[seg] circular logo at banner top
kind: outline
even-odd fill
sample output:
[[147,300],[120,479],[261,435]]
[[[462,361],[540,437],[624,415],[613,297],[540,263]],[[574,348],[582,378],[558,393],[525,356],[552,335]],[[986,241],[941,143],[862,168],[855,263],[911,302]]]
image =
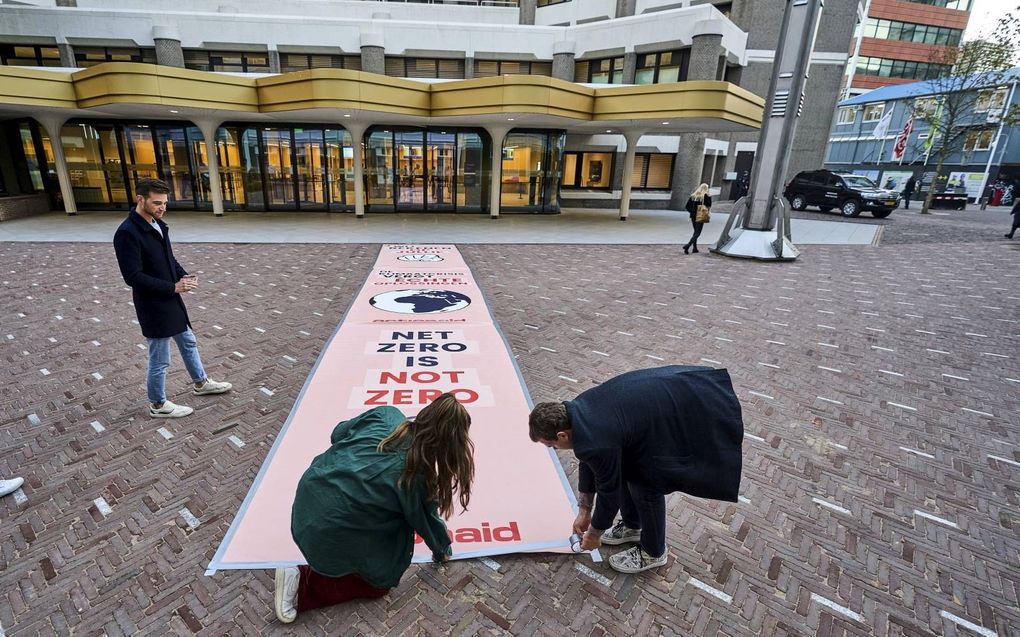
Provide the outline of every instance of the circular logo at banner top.
[[441,261],[444,259],[437,254],[431,253],[424,253],[420,254],[406,254],[398,257],[398,260],[416,262],[436,262]]
[[369,302],[375,308],[394,313],[409,314],[426,314],[451,312],[463,309],[470,305],[472,299],[461,293],[448,290],[419,289],[391,291],[378,294],[372,297]]

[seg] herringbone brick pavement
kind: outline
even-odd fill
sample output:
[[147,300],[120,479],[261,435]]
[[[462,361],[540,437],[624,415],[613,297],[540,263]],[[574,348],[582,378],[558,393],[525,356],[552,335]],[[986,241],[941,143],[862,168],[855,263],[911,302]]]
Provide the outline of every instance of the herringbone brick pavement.
[[[144,342],[108,244],[0,244],[0,476],[25,475],[24,492],[0,499],[0,635],[387,635],[955,635],[1020,635],[1020,253],[1005,244],[985,244],[980,252],[952,244],[882,247],[810,247],[795,264],[769,264],[693,255],[662,246],[461,246],[505,332],[535,401],[566,398],[628,369],[679,362],[728,367],[743,405],[747,435],[741,502],[729,505],[676,495],[669,497],[669,563],[657,572],[625,577],[583,556],[520,555],[452,563],[446,570],[413,566],[399,587],[381,600],[306,613],[288,627],[274,621],[271,573],[262,571],[204,572],[321,349],[374,260],[378,245],[179,245],[179,259],[200,276],[201,287],[186,299],[210,375],[232,381],[236,391],[220,397],[192,397],[176,354],[168,384],[171,399],[196,407],[194,417],[153,422],[144,413]],[[561,457],[572,478],[577,467],[566,452]]]

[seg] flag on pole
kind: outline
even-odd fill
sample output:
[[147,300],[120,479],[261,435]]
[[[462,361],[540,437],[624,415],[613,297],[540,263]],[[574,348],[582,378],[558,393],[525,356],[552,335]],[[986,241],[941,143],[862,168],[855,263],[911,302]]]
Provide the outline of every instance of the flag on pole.
[[913,114],[911,114],[906,123],[902,131],[895,141],[893,151],[892,159],[900,162],[901,164],[904,157],[908,140],[913,128]]
[[873,130],[871,134],[873,138],[880,138],[886,135],[889,129],[894,109],[894,106],[885,113]]
[[942,107],[942,102],[940,101],[930,121],[930,127],[928,137],[925,142],[924,148],[925,148],[926,155],[930,153],[934,140],[938,132],[940,122]]

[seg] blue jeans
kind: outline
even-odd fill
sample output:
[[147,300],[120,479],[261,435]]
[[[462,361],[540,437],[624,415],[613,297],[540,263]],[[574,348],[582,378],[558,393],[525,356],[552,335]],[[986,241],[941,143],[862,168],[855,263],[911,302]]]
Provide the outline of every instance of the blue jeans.
[[[634,529],[641,528],[640,547],[652,557],[662,556],[666,549],[665,540],[665,496],[633,482],[625,482],[615,494],[605,494],[605,515],[600,511],[599,520],[593,519],[591,524],[597,528],[608,529],[612,524],[618,510],[622,520],[627,527]],[[600,493],[599,498],[604,498]]]
[[170,343],[171,337],[176,343],[193,382],[199,382],[206,379],[206,374],[201,362],[194,333],[189,327],[183,332],[168,338],[148,338],[148,356],[147,393],[149,402],[155,404],[163,403],[166,399],[165,386],[166,373],[170,364]]

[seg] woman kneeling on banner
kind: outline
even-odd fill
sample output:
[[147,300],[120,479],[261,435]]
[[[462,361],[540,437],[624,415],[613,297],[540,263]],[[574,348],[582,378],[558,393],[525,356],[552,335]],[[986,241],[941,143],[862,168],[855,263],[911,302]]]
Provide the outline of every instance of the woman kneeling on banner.
[[314,459],[299,481],[292,511],[291,533],[309,565],[276,569],[275,608],[279,621],[290,624],[300,612],[360,598],[379,598],[397,585],[412,559],[416,531],[432,551],[434,562],[446,562],[453,553],[445,521],[453,514],[455,493],[461,508],[467,509],[474,472],[473,444],[469,437],[470,417],[465,408],[447,392],[425,407],[412,422],[393,406],[378,407],[337,425],[331,436],[331,447]]

